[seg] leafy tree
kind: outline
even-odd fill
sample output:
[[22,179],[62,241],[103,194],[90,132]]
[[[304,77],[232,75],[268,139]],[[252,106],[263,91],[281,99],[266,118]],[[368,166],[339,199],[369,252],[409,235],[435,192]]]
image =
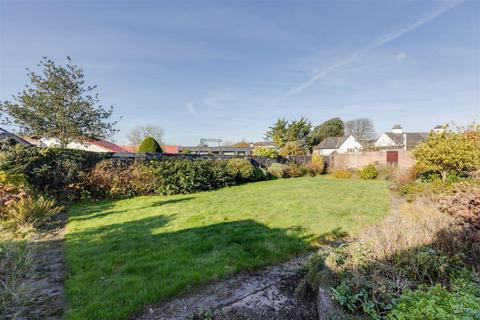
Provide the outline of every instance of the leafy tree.
[[267,132],[265,136],[267,140],[272,140],[279,147],[283,147],[289,142],[297,142],[297,144],[302,146],[306,144],[308,136],[311,130],[311,123],[304,117],[300,118],[300,119],[289,122],[283,118],[278,120],[273,126],[269,127],[269,131]]
[[290,142],[299,141],[305,143],[311,131],[311,124],[309,120],[304,117],[303,117],[298,120],[294,120],[290,122],[287,128],[287,141]]
[[372,120],[367,118],[358,118],[345,122],[344,127],[346,135],[350,135],[354,136],[357,141],[360,141],[374,138],[375,136],[374,126]]
[[58,138],[61,147],[65,147],[70,141],[81,141],[87,138],[104,138],[114,134],[117,130],[113,129],[116,123],[108,121],[113,112],[113,107],[106,109],[99,103],[98,94],[94,92],[97,86],[89,86],[85,85],[83,70],[72,62],[68,56],[66,66],[59,65],[45,56],[38,65],[42,69],[41,73],[36,73],[27,69],[27,75],[30,81],[25,90],[12,97],[14,102],[6,101],[0,102],[1,106],[9,116],[14,124],[18,125],[22,133],[47,138]]
[[326,121],[314,128],[309,137],[309,145],[312,147],[317,145],[327,137],[331,137],[344,136],[344,123],[340,118],[336,117]]
[[272,158],[276,158],[279,156],[279,152],[274,148],[269,148],[261,146],[257,146],[259,147],[255,147],[252,151],[252,155],[257,156],[267,157]]
[[134,145],[138,145],[147,137],[153,137],[160,145],[163,141],[163,137],[165,132],[164,129],[158,126],[154,125],[147,124],[147,125],[138,126],[131,130],[127,138]]
[[420,164],[425,165],[428,169],[440,172],[444,181],[449,171],[475,170],[480,168],[480,135],[476,135],[471,132],[453,132],[449,130],[439,133],[431,132],[427,140],[419,144],[412,152],[413,156]]
[[162,153],[163,151],[161,147],[156,140],[152,137],[146,137],[142,142],[138,148],[137,152],[140,153]]
[[280,154],[283,156],[296,156],[305,155],[306,153],[306,149],[301,145],[297,142],[287,142],[283,148]]
[[276,123],[272,126],[270,127],[265,136],[267,140],[271,140],[272,141],[279,147],[283,147],[288,140],[287,135],[287,129],[289,124],[288,121],[283,118],[282,119],[278,119]]

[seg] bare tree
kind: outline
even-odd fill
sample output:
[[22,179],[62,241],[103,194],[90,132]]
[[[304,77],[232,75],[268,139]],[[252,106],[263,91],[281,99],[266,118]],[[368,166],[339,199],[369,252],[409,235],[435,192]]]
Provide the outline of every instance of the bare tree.
[[374,138],[375,136],[374,126],[372,120],[368,118],[358,118],[345,122],[345,134],[354,136],[357,141],[360,141]]
[[142,142],[145,137],[153,137],[159,144],[163,144],[163,137],[165,132],[163,128],[155,125],[141,125],[143,126],[138,126],[131,130],[127,137],[132,145],[138,145]]

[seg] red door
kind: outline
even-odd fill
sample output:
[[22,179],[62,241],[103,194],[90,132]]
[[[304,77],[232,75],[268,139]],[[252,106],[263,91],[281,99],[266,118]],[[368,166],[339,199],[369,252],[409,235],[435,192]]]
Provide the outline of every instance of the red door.
[[388,164],[392,164],[397,165],[398,163],[398,151],[387,151],[386,156],[386,160]]

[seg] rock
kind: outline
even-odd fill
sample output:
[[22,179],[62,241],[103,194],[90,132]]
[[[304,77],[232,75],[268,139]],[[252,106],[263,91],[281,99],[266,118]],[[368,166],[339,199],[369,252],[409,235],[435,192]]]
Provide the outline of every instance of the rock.
[[334,304],[329,294],[328,295],[328,290],[322,287],[319,287],[316,301],[319,320],[326,320],[330,318],[330,317],[333,313],[334,308]]

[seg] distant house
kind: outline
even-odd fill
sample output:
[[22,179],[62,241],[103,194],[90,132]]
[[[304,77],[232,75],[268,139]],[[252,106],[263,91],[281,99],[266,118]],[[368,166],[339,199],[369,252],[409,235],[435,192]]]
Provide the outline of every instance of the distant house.
[[404,132],[400,125],[393,125],[391,132],[384,132],[377,140],[374,145],[376,149],[383,149],[408,150],[412,149],[421,142],[427,139],[429,134],[428,132]]
[[[171,145],[161,145],[161,147],[164,153],[174,154],[178,154],[179,152],[179,146]],[[125,150],[123,151],[126,152],[136,153],[138,149],[138,145],[128,145],[127,146],[123,146],[121,147]]]
[[31,146],[33,145],[24,139],[2,128],[0,128],[0,140],[9,139],[10,139],[14,141],[19,144],[27,146]]
[[[72,142],[68,143],[67,148],[70,149],[74,149],[95,152],[124,152],[125,150],[120,146],[111,142],[101,139],[88,139],[82,142]],[[60,145],[59,140],[54,138],[41,138],[37,140],[35,144],[39,147],[56,147]]]
[[255,142],[250,144],[251,147],[262,147],[270,149],[279,149],[273,141],[263,141],[259,142]]
[[357,152],[363,149],[362,145],[351,135],[350,136],[334,137],[328,137],[315,147],[313,148],[313,152],[323,155],[329,155],[334,152],[342,154],[349,152]]
[[179,146],[178,148],[180,153],[200,154],[203,155],[213,154],[220,155],[225,155],[238,156],[251,155],[253,148],[251,147],[240,147],[218,146],[215,147],[204,145],[200,146]]

